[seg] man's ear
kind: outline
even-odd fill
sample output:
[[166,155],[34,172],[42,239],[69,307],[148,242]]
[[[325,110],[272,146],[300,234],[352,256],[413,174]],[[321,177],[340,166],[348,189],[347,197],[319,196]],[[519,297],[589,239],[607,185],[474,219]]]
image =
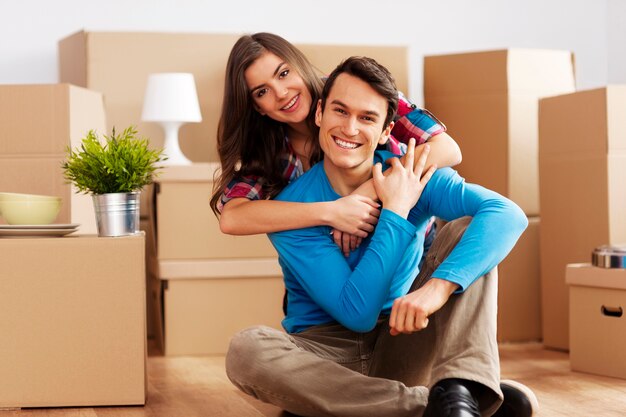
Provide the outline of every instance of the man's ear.
[[321,104],[322,100],[320,98],[317,103],[317,106],[315,116],[315,124],[319,127],[321,127],[322,111]]
[[383,146],[388,140],[394,125],[394,122],[390,122],[390,124],[382,131],[381,136],[378,143]]

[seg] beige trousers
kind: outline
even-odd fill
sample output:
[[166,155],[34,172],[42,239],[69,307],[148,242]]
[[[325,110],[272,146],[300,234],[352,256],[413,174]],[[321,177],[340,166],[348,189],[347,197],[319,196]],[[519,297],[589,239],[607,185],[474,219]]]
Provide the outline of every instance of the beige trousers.
[[[427,403],[429,387],[444,378],[461,378],[477,382],[479,405],[484,416],[489,416],[499,407],[502,397],[499,385],[500,368],[496,337],[497,287],[497,273],[495,269],[473,283],[464,293],[452,296],[442,308],[430,317],[428,328],[412,334],[393,336],[389,334],[388,317],[381,317],[374,330],[367,333],[355,333],[336,323],[315,326],[301,333],[289,334],[264,326],[251,327],[233,336],[226,359],[226,371],[231,381],[245,393],[301,416],[380,417],[420,417]],[[470,219],[464,218],[449,223],[439,232],[427,256],[425,264],[412,286],[411,292],[424,284],[460,239]]]

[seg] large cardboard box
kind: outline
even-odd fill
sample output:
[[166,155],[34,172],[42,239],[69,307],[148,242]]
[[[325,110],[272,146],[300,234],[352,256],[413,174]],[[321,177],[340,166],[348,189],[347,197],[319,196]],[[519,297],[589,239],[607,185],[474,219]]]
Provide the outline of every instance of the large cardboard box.
[[539,190],[537,149],[538,145],[537,105],[538,98],[575,91],[575,84],[572,53],[566,51],[521,49],[510,49],[484,52],[466,53],[424,57],[424,90],[425,106],[447,125],[449,134],[457,141],[463,152],[463,161],[458,168],[459,173],[469,181],[481,184],[508,197],[517,203],[529,217],[539,215]]
[[512,251],[498,267],[498,280],[499,284],[498,299],[498,340],[502,342],[516,342],[540,340],[542,336],[541,327],[540,265],[539,260],[539,240],[540,218],[529,218],[529,226],[521,237]]
[[542,211],[542,224],[540,236],[543,328],[544,344],[550,347],[568,349],[568,293],[565,281],[565,268],[567,264],[590,261],[593,248],[605,244],[618,244],[626,242],[626,217],[624,213],[626,201],[626,122],[623,115],[626,111],[626,86],[611,86],[603,88],[543,99],[540,103],[539,129],[540,194]]
[[0,336],[0,407],[44,407],[122,405],[144,404],[146,388],[145,282],[144,271],[144,237],[140,236],[113,238],[99,238],[92,236],[53,238],[28,238],[20,239],[0,238]]
[[67,84],[53,84],[49,85],[0,85],[0,191],[7,192],[53,195],[63,197],[62,209],[54,223],[81,223],[80,233],[96,233],[96,223],[91,196],[76,194],[71,186],[65,182],[61,167],[68,146],[77,147],[89,129],[95,129],[104,134],[105,118],[103,99],[100,93]]
[[623,311],[626,304],[626,269],[608,269],[596,267],[589,264],[569,264],[566,270],[566,279],[569,286],[570,300],[570,358],[572,370],[614,377],[626,378],[626,355],[624,355],[624,345],[626,345],[626,316]]
[[194,261],[177,265],[169,265],[162,272],[164,287],[163,301],[164,323],[164,351],[166,355],[221,355],[226,354],[231,337],[238,331],[253,325],[265,325],[280,329],[283,317],[282,304],[284,289],[282,274],[276,260],[266,261]]
[[[60,80],[102,92],[105,97],[109,131],[112,126],[125,127],[132,124],[138,126],[140,132],[150,138],[154,146],[163,146],[163,133],[157,123],[141,123],[141,113],[148,74],[158,72],[191,72],[195,77],[203,122],[182,125],[179,134],[180,148],[186,156],[196,162],[215,162],[219,160],[216,148],[217,123],[220,115],[224,82],[224,73],[229,52],[240,34],[184,33],[164,33],[92,32],[81,31],[65,38],[59,42]],[[332,45],[297,45],[323,74],[327,74],[342,60],[351,55],[365,55],[373,57],[388,67],[396,79],[399,88],[406,92],[408,87],[407,47],[352,45],[348,46]]]

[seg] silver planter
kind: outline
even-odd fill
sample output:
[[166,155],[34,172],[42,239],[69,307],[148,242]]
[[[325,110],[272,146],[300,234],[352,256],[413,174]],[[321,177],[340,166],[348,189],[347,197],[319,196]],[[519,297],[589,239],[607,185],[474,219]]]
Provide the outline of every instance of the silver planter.
[[93,195],[93,200],[95,211],[98,235],[102,237],[112,237],[132,235],[138,233],[140,222],[140,192],[132,192],[128,193],[116,193]]

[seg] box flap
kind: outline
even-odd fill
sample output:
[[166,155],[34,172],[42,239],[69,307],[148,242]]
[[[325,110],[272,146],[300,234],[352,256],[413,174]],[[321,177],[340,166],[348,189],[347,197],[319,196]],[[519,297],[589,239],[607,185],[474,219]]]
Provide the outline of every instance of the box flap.
[[47,85],[0,85],[0,156],[25,156],[62,155],[68,143],[67,139],[68,131],[68,86],[55,84]]
[[509,49],[507,65],[508,81],[508,89],[509,93],[524,92],[533,92],[542,97],[575,92],[575,80],[573,64],[573,55],[570,51],[534,49],[516,49]]
[[539,154],[545,156],[552,156],[558,158],[566,154],[587,155],[606,155],[608,151],[607,106],[607,97],[606,88],[589,90],[541,99],[539,103]]
[[88,84],[86,68],[87,56],[87,36],[86,31],[82,30],[63,39],[58,42],[59,58],[59,80],[63,83],[70,83],[78,86],[87,87]]
[[424,56],[424,96],[434,97],[440,96],[502,93],[507,92],[507,50],[499,50],[495,51],[476,52],[442,55]]

